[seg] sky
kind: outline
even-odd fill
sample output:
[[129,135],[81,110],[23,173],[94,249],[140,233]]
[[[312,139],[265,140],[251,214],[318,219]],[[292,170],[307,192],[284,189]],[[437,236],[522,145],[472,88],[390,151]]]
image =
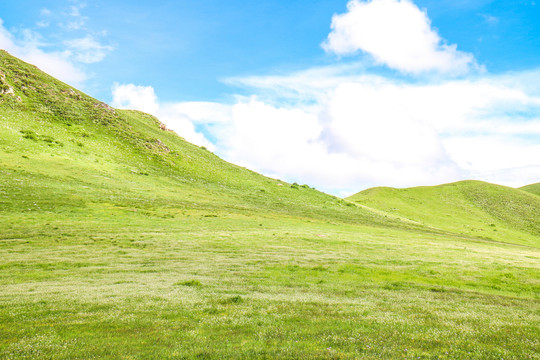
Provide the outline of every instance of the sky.
[[307,185],[343,197],[373,186],[404,187],[441,184],[470,178],[515,187],[540,182],[540,3],[528,0],[502,1],[478,0],[266,0],[252,1],[186,0],[142,2],[123,0],[23,0],[0,2],[0,47],[88,94],[115,107],[141,110],[154,115],[188,141],[204,146],[226,160],[275,178]]

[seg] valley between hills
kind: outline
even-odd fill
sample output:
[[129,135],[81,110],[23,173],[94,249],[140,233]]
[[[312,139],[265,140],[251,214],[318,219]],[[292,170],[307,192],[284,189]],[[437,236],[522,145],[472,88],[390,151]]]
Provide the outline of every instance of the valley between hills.
[[236,359],[240,358],[303,359],[540,359],[540,183],[518,189],[477,181],[405,189],[372,188],[342,200],[304,185],[269,178],[225,161],[205,149],[189,143],[152,116],[141,112],[115,109],[55,79],[2,50],[0,64],[0,359]]

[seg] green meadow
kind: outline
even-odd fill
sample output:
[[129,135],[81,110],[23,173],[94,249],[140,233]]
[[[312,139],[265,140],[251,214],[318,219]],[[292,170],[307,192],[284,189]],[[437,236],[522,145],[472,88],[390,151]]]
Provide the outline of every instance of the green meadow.
[[1,51],[0,140],[0,359],[461,359],[540,359],[540,197],[537,184],[518,190],[480,182],[464,182],[436,187],[405,189],[375,188],[341,200],[305,185],[285,183],[225,162],[207,150],[188,143],[148,114],[113,109]]

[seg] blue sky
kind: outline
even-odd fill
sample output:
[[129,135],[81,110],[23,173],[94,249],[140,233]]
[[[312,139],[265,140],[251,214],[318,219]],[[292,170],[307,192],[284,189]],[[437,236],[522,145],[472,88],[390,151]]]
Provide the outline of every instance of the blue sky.
[[375,185],[405,186],[426,185],[471,178],[517,186],[540,180],[540,5],[534,1],[442,0],[221,1],[215,0],[141,2],[108,0],[80,1],[72,0],[52,1],[25,0],[0,3],[0,46],[97,98],[118,107],[129,107],[151,112],[188,140],[209,148],[224,158],[274,177],[309,184],[341,196]]

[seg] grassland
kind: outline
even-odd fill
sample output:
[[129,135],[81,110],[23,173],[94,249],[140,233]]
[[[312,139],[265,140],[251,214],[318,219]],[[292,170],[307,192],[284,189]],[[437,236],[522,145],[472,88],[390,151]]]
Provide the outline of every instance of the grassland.
[[[192,359],[262,358],[305,359],[401,358],[448,359],[539,359],[540,339],[540,252],[534,196],[521,191],[511,212],[500,206],[488,213],[498,235],[460,229],[458,218],[441,225],[426,214],[420,217],[332,197],[305,186],[270,179],[225,162],[208,151],[185,142],[174,133],[160,129],[160,121],[143,113],[114,110],[6,54],[0,53],[0,69],[5,76],[2,83],[14,92],[0,96],[0,321],[0,359],[158,359],[169,358]],[[478,227],[488,221],[483,212],[460,217]],[[489,210],[500,195],[496,193],[491,201],[485,200]],[[452,210],[452,218],[459,216],[459,210]]]

